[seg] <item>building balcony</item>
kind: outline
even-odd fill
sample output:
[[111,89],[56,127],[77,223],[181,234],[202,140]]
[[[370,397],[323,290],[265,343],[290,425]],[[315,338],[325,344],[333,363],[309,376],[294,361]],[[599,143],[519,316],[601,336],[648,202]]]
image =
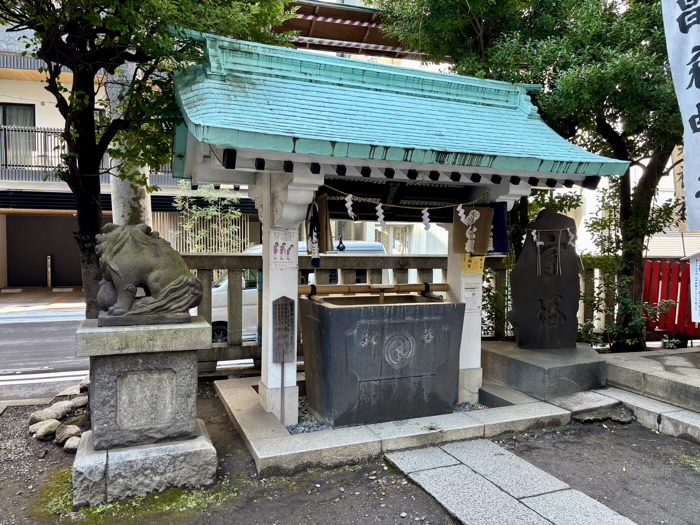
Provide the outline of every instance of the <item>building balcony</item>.
[[[0,126],[0,182],[26,183],[61,182],[54,174],[56,169],[62,165],[62,155],[66,152],[65,144],[61,136],[61,130],[57,128],[25,127],[10,126]],[[162,187],[177,187],[178,179],[173,178],[170,164],[151,170],[149,179],[151,184]],[[102,160],[101,167],[102,173],[100,177],[102,184],[109,184],[111,175],[108,171],[111,165],[111,160],[106,154]]]

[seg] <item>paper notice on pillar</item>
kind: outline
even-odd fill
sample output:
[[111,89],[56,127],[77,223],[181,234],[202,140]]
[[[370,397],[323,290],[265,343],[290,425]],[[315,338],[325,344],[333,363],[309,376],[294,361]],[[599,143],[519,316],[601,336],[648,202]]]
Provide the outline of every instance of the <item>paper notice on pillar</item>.
[[462,298],[465,305],[465,313],[476,313],[480,312],[482,307],[481,302],[481,288],[470,284],[463,284]]
[[298,268],[298,231],[294,230],[278,230],[272,229],[270,233],[270,242],[268,248],[270,254],[271,268]]
[[684,125],[684,182],[686,198],[686,212],[689,231],[700,230],[700,0],[663,0],[664,26],[672,75]]
[[696,323],[700,323],[700,252],[690,257],[690,289],[691,320]]

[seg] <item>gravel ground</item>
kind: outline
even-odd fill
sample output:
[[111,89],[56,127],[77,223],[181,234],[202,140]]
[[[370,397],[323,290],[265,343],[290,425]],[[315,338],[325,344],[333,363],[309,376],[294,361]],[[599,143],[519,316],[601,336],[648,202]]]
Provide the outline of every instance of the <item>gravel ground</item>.
[[287,426],[287,430],[292,434],[298,434],[307,433],[330,429],[331,427],[324,423],[319,422],[317,418],[310,412],[308,405],[308,400],[306,396],[299,396],[299,424]]
[[40,485],[46,482],[49,473],[70,467],[73,461],[73,456],[66,453],[51,441],[42,442],[32,438],[28,431],[28,418],[31,413],[45,406],[28,406],[23,407],[7,407],[0,415],[0,481],[0,525],[14,525],[20,523],[32,523],[25,521],[26,513],[31,500],[37,495]]
[[565,427],[525,433],[503,435],[493,439],[524,459],[641,525],[696,525],[700,523],[698,496],[700,492],[700,445],[661,434],[643,427],[637,423],[621,424],[607,420],[593,423],[574,423]]
[[[46,497],[46,488],[69,495],[70,485],[69,471],[73,458],[51,443],[35,441],[26,430],[27,416],[38,407],[9,407],[0,414],[0,525],[55,524],[91,524],[138,525],[167,524],[200,525],[292,525],[409,524],[458,525],[456,521],[429,496],[398,472],[381,462],[331,469],[308,469],[296,475],[259,479],[251,457],[210,385],[202,383],[198,398],[198,416],[205,421],[219,456],[218,484],[210,490],[202,492],[175,491],[81,513],[70,513],[69,499],[57,500]],[[604,421],[498,436],[492,440],[641,525],[697,525],[700,487],[700,445],[656,433],[634,423],[626,425]],[[49,480],[58,472],[64,475],[61,484]]]
[[[253,460],[209,383],[201,383],[198,398],[198,417],[204,420],[218,454],[219,462],[217,485],[208,491],[200,492],[171,491],[156,497],[140,498],[122,504],[102,507],[99,511],[70,513],[68,500],[47,499],[45,490],[58,488],[67,495],[70,487],[69,471],[73,458],[51,443],[37,442],[26,432],[28,415],[38,407],[9,407],[0,416],[0,525],[54,524],[81,524],[147,525],[162,524],[202,525],[287,525],[312,524],[363,525],[372,523],[405,525],[409,522],[430,525],[458,525],[455,520],[429,496],[399,473],[381,462],[331,469],[308,469],[296,475],[258,478]],[[49,479],[61,472],[64,479],[60,485]],[[56,508],[46,517],[48,507]],[[44,516],[37,515],[37,510],[43,511]]]

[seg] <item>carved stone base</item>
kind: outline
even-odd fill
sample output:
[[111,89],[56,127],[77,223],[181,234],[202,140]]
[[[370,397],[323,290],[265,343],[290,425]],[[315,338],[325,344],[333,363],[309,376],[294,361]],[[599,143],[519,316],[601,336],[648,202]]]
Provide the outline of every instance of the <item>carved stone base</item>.
[[123,446],[139,445],[175,439],[189,438],[195,435],[196,394],[197,390],[197,350],[186,351],[100,356],[90,357],[90,401],[94,448],[100,450]]
[[193,317],[188,313],[170,313],[164,314],[142,315],[110,316],[107,312],[103,311],[99,313],[97,325],[100,327],[133,326],[146,325],[175,324],[190,323]]
[[482,343],[482,362],[484,379],[502,384],[531,396],[545,401],[558,397],[588,390],[605,387],[607,371],[605,360],[593,349],[587,345],[578,345],[575,349],[553,350],[526,350],[518,348],[514,342],[505,342],[487,341]]
[[95,450],[93,440],[93,433],[89,431],[83,434],[73,465],[72,483],[73,487],[73,508],[103,504],[134,496],[141,496],[175,487],[192,489],[210,486],[216,480],[217,454],[202,420],[197,420],[195,438],[186,440],[105,450]]

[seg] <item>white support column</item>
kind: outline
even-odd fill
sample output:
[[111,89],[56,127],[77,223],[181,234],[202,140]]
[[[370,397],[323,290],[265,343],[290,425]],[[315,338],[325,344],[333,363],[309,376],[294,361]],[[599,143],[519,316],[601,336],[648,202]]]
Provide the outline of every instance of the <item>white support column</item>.
[[447,275],[448,297],[450,301],[465,302],[465,311],[460,350],[459,371],[458,402],[462,403],[466,402],[473,403],[478,402],[479,389],[482,383],[481,352],[481,325],[482,275],[463,274],[462,265],[463,250],[459,253],[454,249],[452,241],[453,229],[451,224],[448,229],[449,233]]
[[8,287],[7,260],[7,249],[6,216],[0,213],[0,289]]
[[[321,175],[313,175],[303,166],[295,166],[294,173],[256,173],[256,184],[249,187],[249,196],[254,199],[263,228],[263,240],[262,359],[261,379],[259,385],[259,401],[266,411],[271,412],[286,426],[298,423],[298,389],[296,381],[297,367],[295,358],[284,365],[273,362],[273,350],[274,336],[272,323],[273,315],[273,301],[282,297],[288,297],[294,301],[295,319],[298,319],[298,257],[299,225],[305,220],[308,206],[312,201],[314,192],[323,182]],[[297,322],[293,324],[294,332],[294,356],[296,356]],[[285,252],[280,251],[285,242]],[[275,243],[277,243],[277,253],[275,254]],[[281,383],[284,376],[284,389]],[[289,250],[290,243],[294,247]]]

